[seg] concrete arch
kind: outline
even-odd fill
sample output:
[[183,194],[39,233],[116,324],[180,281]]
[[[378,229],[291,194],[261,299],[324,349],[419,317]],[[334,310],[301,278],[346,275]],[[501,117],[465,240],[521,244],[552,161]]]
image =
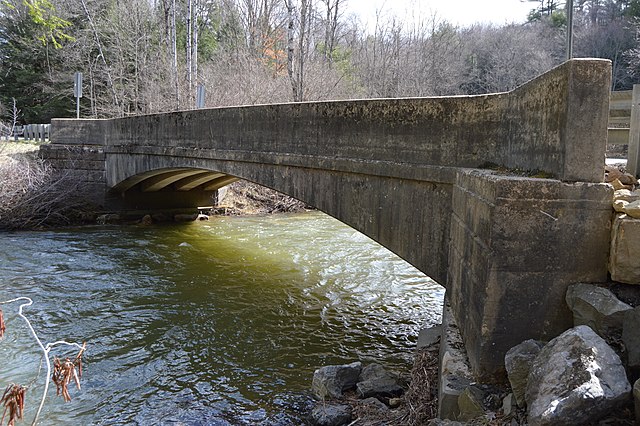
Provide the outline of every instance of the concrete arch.
[[[221,160],[208,158],[200,151],[185,151],[181,157],[145,154],[110,154],[106,174],[113,205],[119,200],[125,208],[136,209],[152,206],[167,208],[190,207],[209,205],[212,191],[237,179],[244,179],[273,189],[309,204],[361,232],[395,253],[441,284],[445,284],[450,203],[452,186],[451,182],[436,182],[394,177],[340,172],[320,168]],[[187,191],[180,191],[174,185],[196,177],[208,178],[205,184]]]

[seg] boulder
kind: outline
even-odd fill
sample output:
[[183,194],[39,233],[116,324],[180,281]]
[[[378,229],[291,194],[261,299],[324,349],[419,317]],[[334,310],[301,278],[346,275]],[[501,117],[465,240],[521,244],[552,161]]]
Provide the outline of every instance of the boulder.
[[622,334],[622,339],[626,349],[627,357],[627,365],[633,369],[640,368],[640,306],[625,312],[623,321]]
[[502,408],[502,412],[504,416],[509,416],[513,413],[514,413],[516,405],[516,399],[513,393],[509,393],[503,400]]
[[170,216],[166,213],[162,212],[160,212],[152,214],[152,218],[154,222],[168,222],[172,220],[172,217]]
[[617,168],[618,167],[611,166],[607,166],[605,169],[605,182],[607,182],[608,183],[620,178],[623,174],[624,173]]
[[430,347],[439,342],[441,337],[442,331],[442,325],[437,325],[432,327],[423,329],[419,331],[417,343],[416,347],[418,351],[419,350]]
[[310,418],[312,425],[319,426],[342,426],[351,423],[352,419],[352,409],[350,405],[319,404],[312,410]]
[[624,200],[618,199],[620,200],[614,200],[613,204],[613,208],[616,212],[620,213],[624,213],[624,211],[629,202]]
[[616,190],[614,193],[614,201],[617,200],[622,200],[630,203],[631,202],[635,201],[640,200],[640,192],[636,191],[631,192],[630,190],[626,189],[622,189],[620,190]]
[[544,345],[543,341],[527,340],[507,351],[505,358],[505,366],[514,397],[517,404],[521,408],[525,406],[525,391],[528,377],[532,363]]
[[611,412],[629,399],[631,388],[618,355],[588,326],[582,325],[566,331],[551,341],[543,348],[535,359],[529,374],[525,397],[528,408],[528,420],[530,426],[549,425],[581,425],[595,421]]
[[610,253],[609,270],[612,280],[629,284],[640,284],[640,220],[631,218],[623,214],[617,214],[613,222]]
[[629,173],[623,173],[618,179],[622,184],[627,185],[634,186],[632,185],[637,185],[638,183],[637,179],[631,174]]
[[314,373],[312,384],[312,391],[315,396],[320,399],[333,398],[338,399],[342,397],[344,391],[354,388],[362,370],[362,365],[359,361],[345,365],[332,365],[319,368]]
[[198,216],[198,213],[194,213],[190,214],[186,213],[181,213],[179,214],[175,214],[174,217],[174,221],[179,223],[184,222],[191,222],[196,220]]
[[622,325],[625,311],[632,309],[632,307],[621,301],[608,289],[588,284],[575,284],[568,287],[566,294],[566,302],[568,306],[573,313],[574,326],[583,325],[587,325],[604,338],[613,334],[620,336],[622,329]]
[[615,179],[609,182],[613,186],[614,190],[627,189],[632,189],[632,186],[628,185],[624,185],[619,179]]
[[466,388],[460,395],[458,399],[458,404],[460,411],[458,419],[463,422],[469,422],[479,417],[484,415],[485,411],[483,404],[483,401],[487,394],[481,389],[472,385]]
[[153,224],[153,220],[151,215],[147,214],[142,217],[140,224],[144,226],[148,226]]
[[640,218],[640,200],[635,201],[631,202],[624,207],[623,212],[627,214],[629,216],[633,218]]
[[388,398],[403,394],[403,389],[398,383],[397,378],[389,373],[379,364],[373,363],[363,368],[356,386],[359,398],[377,397],[384,397]]

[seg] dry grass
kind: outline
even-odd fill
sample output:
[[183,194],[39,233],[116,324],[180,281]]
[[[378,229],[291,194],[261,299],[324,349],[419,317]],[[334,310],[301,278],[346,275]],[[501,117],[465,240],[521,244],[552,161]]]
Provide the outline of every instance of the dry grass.
[[40,144],[35,142],[20,142],[0,140],[0,161],[1,161],[9,156],[19,154],[23,154],[36,151],[40,148]]
[[439,345],[434,345],[417,352],[411,374],[411,382],[404,399],[405,404],[408,410],[408,417],[407,425],[413,426],[426,424],[429,420],[437,417],[438,405],[438,361]]
[[438,357],[439,345],[437,344],[428,348],[418,351],[414,359],[414,364],[412,368],[410,385],[405,395],[401,398],[401,402],[398,408],[386,410],[381,410],[374,406],[357,399],[356,395],[347,395],[347,402],[352,406],[355,419],[349,426],[422,426],[428,424],[429,420],[437,418],[438,372]]

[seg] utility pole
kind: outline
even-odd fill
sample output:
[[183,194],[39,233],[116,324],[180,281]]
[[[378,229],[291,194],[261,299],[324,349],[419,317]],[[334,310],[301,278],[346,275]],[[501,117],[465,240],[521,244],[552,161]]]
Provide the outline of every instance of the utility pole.
[[573,55],[573,19],[574,13],[573,0],[567,0],[566,6],[567,8],[567,39],[566,56],[566,60],[572,59]]

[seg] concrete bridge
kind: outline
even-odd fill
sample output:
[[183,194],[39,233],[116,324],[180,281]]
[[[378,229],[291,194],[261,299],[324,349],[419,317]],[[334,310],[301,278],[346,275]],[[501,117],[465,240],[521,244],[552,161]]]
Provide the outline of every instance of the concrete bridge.
[[303,103],[208,109],[105,120],[53,120],[50,145],[41,147],[42,156],[86,183],[86,192],[78,194],[108,210],[209,205],[212,192],[240,177],[288,194],[320,209],[384,245],[447,288],[447,298],[464,339],[471,366],[478,380],[500,381],[504,378],[504,354],[509,348],[527,338],[549,339],[571,326],[571,316],[564,303],[565,288],[573,282],[601,282],[607,279],[612,189],[602,182],[607,131],[610,62],[599,60],[572,60],[511,92],[493,95]]

